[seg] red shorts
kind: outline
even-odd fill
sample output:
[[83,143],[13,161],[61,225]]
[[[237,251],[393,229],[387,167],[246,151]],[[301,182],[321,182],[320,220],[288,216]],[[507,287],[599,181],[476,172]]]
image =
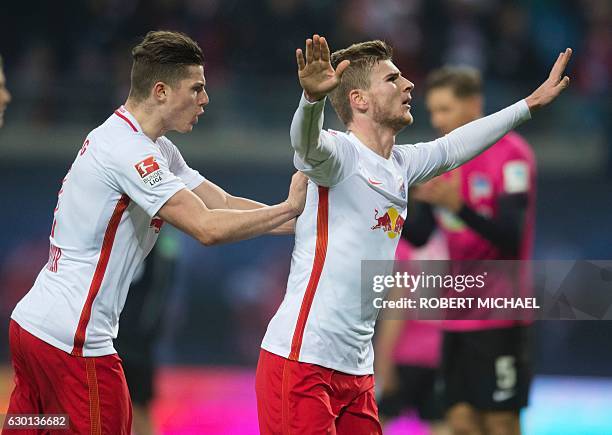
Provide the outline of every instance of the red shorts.
[[5,430],[1,433],[8,435],[25,434],[55,433],[64,435],[69,433],[99,435],[103,434],[116,435],[129,435],[131,430],[132,411],[129,393],[120,359],[117,354],[98,357],[81,357],[73,356],[37,338],[20,327],[15,321],[11,320],[9,331],[10,348],[15,375],[15,387],[12,393],[7,414],[69,414],[70,429],[48,431],[34,430]]
[[279,356],[261,349],[256,376],[256,388],[260,434],[265,435],[306,435],[313,434],[363,435],[382,434],[374,392],[374,375],[350,375],[313,364],[294,361]]

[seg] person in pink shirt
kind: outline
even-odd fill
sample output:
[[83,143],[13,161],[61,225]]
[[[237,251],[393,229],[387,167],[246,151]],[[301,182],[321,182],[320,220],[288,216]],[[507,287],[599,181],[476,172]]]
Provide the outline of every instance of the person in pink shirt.
[[[378,394],[379,415],[383,423],[409,409],[414,409],[420,420],[428,423],[431,435],[445,435],[449,433],[444,418],[443,400],[439,375],[439,370],[441,355],[442,335],[441,322],[403,319],[386,319],[380,322],[376,334],[376,347],[375,372],[377,379],[381,380]],[[423,247],[417,248],[413,247],[405,240],[400,240],[395,257],[397,261],[414,260],[448,260],[447,244],[442,233],[437,231]]]
[[[416,210],[412,225],[405,227],[403,236],[415,246],[423,245],[437,226],[446,237],[450,260],[527,260],[531,258],[535,223],[535,187],[536,167],[534,155],[528,143],[518,133],[510,132],[489,149],[462,167],[415,188],[412,196]],[[529,325],[515,320],[489,320],[480,313],[465,320],[444,321],[442,369],[448,422],[455,433],[475,435],[488,434],[520,434],[520,410],[527,405],[531,374],[531,366],[528,345]],[[430,73],[426,88],[426,103],[434,128],[444,134],[483,116],[483,101],[480,74],[474,69],[445,67]],[[493,283],[494,292],[507,290],[508,282],[500,279]]]

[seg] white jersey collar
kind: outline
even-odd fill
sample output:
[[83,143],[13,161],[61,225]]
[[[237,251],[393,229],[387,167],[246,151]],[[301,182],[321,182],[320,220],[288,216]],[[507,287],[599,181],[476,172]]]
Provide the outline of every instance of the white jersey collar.
[[122,105],[113,113],[122,119],[131,127],[134,132],[143,132],[141,127],[133,115],[126,109],[124,105]]

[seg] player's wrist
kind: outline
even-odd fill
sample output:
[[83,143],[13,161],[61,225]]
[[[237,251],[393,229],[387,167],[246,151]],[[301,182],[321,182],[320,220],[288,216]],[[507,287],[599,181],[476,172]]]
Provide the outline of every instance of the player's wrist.
[[537,96],[534,96],[533,94],[524,99],[527,105],[530,112],[532,113],[536,110],[542,107],[540,100]]
[[327,95],[323,94],[321,95],[317,94],[314,94],[310,93],[305,90],[304,91],[304,96],[307,101],[311,103],[315,103],[321,101]]
[[288,215],[290,219],[291,219],[297,216],[301,213],[301,208],[290,199],[289,198],[280,204],[281,209],[284,213]]

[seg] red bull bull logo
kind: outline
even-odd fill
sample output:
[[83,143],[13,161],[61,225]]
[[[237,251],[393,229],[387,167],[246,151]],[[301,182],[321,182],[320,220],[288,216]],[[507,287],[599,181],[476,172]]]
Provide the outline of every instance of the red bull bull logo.
[[156,216],[151,220],[150,224],[150,228],[153,228],[155,232],[155,233],[159,233],[164,223],[163,219],[160,218]]
[[399,213],[395,208],[391,207],[380,217],[378,209],[375,209],[375,214],[374,219],[376,220],[376,224],[370,229],[375,230],[381,228],[386,233],[389,238],[393,239],[401,234],[401,233],[405,220]]

